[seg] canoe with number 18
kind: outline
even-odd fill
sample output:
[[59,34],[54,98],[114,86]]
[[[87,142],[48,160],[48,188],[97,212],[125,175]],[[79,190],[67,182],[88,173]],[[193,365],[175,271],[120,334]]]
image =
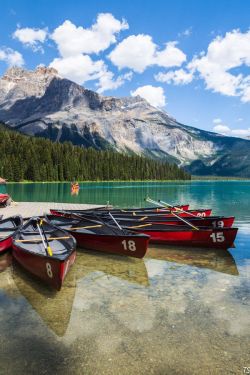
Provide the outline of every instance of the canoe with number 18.
[[78,246],[86,249],[122,255],[139,258],[143,258],[147,250],[149,240],[149,236],[145,234],[132,232],[126,229],[120,229],[116,226],[107,224],[104,222],[88,218],[84,219],[78,218],[69,218],[61,216],[47,215],[46,218],[50,223],[69,232],[76,240]]

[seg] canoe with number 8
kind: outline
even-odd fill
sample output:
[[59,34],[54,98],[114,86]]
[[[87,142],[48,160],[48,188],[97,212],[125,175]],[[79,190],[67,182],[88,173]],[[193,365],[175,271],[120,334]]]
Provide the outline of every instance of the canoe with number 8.
[[[40,279],[44,282],[57,290],[61,289],[64,280],[70,268],[74,263],[76,255],[76,241],[70,234],[58,228],[43,220],[43,224],[39,224],[41,218],[33,217],[13,236],[13,255],[15,259],[21,266],[32,274]],[[49,255],[47,247],[48,243],[53,255]],[[39,226],[43,225],[43,231],[39,231]]]

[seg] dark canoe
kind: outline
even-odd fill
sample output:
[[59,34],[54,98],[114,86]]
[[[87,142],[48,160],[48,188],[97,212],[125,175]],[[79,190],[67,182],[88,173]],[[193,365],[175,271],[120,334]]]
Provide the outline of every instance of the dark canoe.
[[[150,219],[153,217],[162,218],[170,218],[175,216],[169,211],[147,212],[148,213],[142,212],[134,212],[136,211],[128,212],[122,212],[122,210],[118,212],[108,211],[107,212],[103,211],[90,210],[86,211],[74,210],[68,210],[50,209],[51,214],[61,216],[63,216],[75,214],[82,216],[91,215],[96,216],[101,215],[105,212],[106,213],[111,212],[114,217],[125,217],[129,218],[134,217],[143,218],[146,214]],[[200,210],[190,210],[186,212],[180,212],[172,211],[182,217],[195,217],[193,216],[202,217],[206,217],[211,215],[212,209],[204,209]]]
[[100,221],[94,220],[87,218],[84,220],[77,218],[68,218],[61,216],[47,215],[46,219],[52,224],[67,231],[74,236],[77,242],[78,246],[86,249],[116,254],[129,256],[137,258],[143,258],[147,250],[149,240],[149,236],[143,234],[132,232],[128,230],[121,230],[117,227],[112,226]]
[[20,216],[13,216],[0,221],[0,253],[4,252],[12,247],[12,237],[17,230],[22,226],[23,222],[22,217]]
[[70,267],[74,263],[76,255],[76,242],[74,238],[66,232],[44,221],[43,227],[53,253],[53,255],[49,256],[44,248],[42,240],[37,227],[37,221],[40,218],[34,217],[29,220],[13,237],[13,255],[15,259],[21,266],[32,274],[57,290],[60,290],[66,275]]

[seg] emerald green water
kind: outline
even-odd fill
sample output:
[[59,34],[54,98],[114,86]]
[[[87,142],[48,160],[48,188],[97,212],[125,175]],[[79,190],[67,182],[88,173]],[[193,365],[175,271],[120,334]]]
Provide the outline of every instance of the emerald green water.
[[153,183],[118,183],[82,184],[78,196],[70,196],[70,184],[7,184],[7,190],[15,201],[54,201],[104,204],[108,201],[116,206],[145,206],[144,197],[149,196],[155,199],[163,199],[171,203],[190,203],[191,207],[212,207],[215,214],[234,215],[239,229],[234,248],[225,251],[197,249],[182,249],[151,246],[145,258],[141,260],[112,256],[79,250],[76,261],[65,281],[65,285],[59,293],[51,291],[12,263],[11,254],[0,256],[0,374],[16,375],[23,374],[68,374],[72,375],[99,374],[153,374],[157,375],[230,374],[243,374],[244,368],[250,366],[250,181],[195,181],[191,182]]

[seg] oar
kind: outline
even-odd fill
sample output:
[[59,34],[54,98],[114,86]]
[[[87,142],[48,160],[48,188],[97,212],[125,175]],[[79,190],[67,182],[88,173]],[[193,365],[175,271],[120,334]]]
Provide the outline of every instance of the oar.
[[109,211],[109,215],[114,222],[120,230],[124,233],[123,229],[116,220],[110,212]]
[[47,255],[48,255],[48,253],[46,245],[44,241],[43,235],[42,234],[41,229],[37,221],[37,225],[38,231],[40,235],[44,248]]
[[[196,230],[199,230],[199,228],[195,226],[188,221],[184,219],[178,215],[174,213],[171,210],[171,214],[176,217],[180,220],[182,221],[189,226]],[[157,204],[159,205],[158,203],[154,201],[149,198],[147,198],[147,201],[151,203]]]
[[[38,229],[40,233],[42,229],[42,232],[46,242],[45,249],[46,247],[46,251],[49,256],[52,256],[53,254],[52,250],[50,246],[46,235],[43,227],[43,219],[40,220],[40,225],[38,222]],[[47,248],[46,246],[47,244]],[[44,241],[43,242],[44,244]]]
[[[177,207],[173,206],[172,206],[164,201],[160,200],[159,201],[159,202],[167,206],[168,207],[174,208],[176,211],[184,212],[185,213],[196,218],[197,218],[197,215],[195,215],[189,212]],[[204,219],[204,217],[200,217],[203,219]]]

